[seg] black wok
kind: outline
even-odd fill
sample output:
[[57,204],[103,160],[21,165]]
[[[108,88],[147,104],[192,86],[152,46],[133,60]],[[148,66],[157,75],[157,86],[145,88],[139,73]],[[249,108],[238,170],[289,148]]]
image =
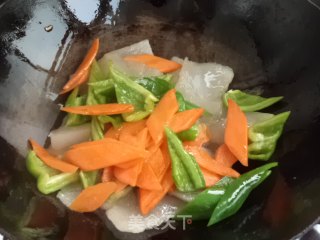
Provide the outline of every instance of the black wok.
[[80,62],[93,38],[100,37],[101,45],[99,56],[108,51],[148,38],[156,54],[166,57],[178,56],[201,62],[214,61],[234,68],[235,76],[231,88],[248,89],[262,92],[266,96],[284,95],[285,101],[269,110],[275,112],[291,110],[292,114],[272,160],[279,161],[279,168],[267,182],[253,193],[238,214],[215,226],[207,228],[203,222],[189,224],[184,232],[178,223],[176,230],[171,230],[152,237],[154,239],[318,239],[317,222],[320,215],[320,159],[319,155],[320,131],[320,2],[316,0],[243,0],[126,0],[45,1],[33,0],[1,1],[0,8],[0,194],[0,232],[8,239],[27,239],[19,229],[20,217],[27,209],[31,198],[38,197],[39,216],[31,225],[35,227],[49,227],[55,224],[57,231],[49,239],[62,239],[68,231],[79,234],[68,239],[95,239],[102,238],[115,239],[115,235],[109,232],[100,218],[93,214],[75,214],[64,210],[52,196],[42,197],[35,189],[34,182],[26,172],[23,157],[26,151],[26,140],[31,136],[43,143],[49,131],[59,124],[59,104],[65,99],[57,94],[61,87]]

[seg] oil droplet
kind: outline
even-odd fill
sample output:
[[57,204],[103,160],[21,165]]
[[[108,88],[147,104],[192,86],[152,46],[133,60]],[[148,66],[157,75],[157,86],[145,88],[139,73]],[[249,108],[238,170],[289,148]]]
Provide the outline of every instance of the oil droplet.
[[53,30],[53,26],[51,25],[47,25],[49,26],[44,27],[44,30],[47,32],[51,32]]

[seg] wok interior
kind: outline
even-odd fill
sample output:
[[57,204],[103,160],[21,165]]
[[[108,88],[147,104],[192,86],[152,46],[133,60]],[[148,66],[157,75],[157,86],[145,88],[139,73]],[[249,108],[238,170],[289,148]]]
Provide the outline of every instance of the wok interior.
[[[153,238],[160,239],[165,237],[169,239],[180,238],[227,238],[236,233],[240,239],[252,239],[287,238],[299,233],[315,220],[319,213],[317,205],[319,198],[315,193],[319,191],[319,162],[317,158],[317,145],[320,130],[318,117],[320,72],[318,68],[320,33],[319,29],[320,11],[306,1],[221,1],[193,1],[129,1],[118,4],[114,1],[101,1],[98,13],[93,15],[90,23],[82,23],[73,12],[70,2],[53,1],[49,3],[36,3],[33,8],[30,2],[25,3],[26,8],[14,7],[14,0],[0,9],[0,18],[10,26],[16,24],[24,34],[20,35],[8,27],[1,27],[1,53],[3,57],[0,84],[1,181],[0,189],[3,207],[14,209],[18,213],[23,212],[34,193],[34,185],[25,183],[31,179],[24,172],[22,155],[26,152],[26,139],[31,136],[43,141],[52,127],[61,123],[61,117],[56,121],[59,111],[58,103],[63,103],[64,97],[55,97],[70,73],[76,68],[89,45],[89,41],[95,37],[100,37],[101,43],[100,56],[107,51],[122,47],[144,39],[149,39],[156,55],[170,58],[174,56],[187,57],[191,60],[201,62],[214,61],[234,68],[235,76],[231,88],[247,89],[262,93],[266,96],[284,95],[286,101],[270,110],[278,112],[292,110],[292,116],[287,125],[285,133],[273,158],[281,163],[276,177],[255,191],[238,215],[213,228],[205,229],[205,224],[195,223],[185,232],[178,227],[176,231],[169,231]],[[53,23],[53,32],[47,33],[40,27],[37,33],[47,41],[51,51],[40,53],[37,48],[37,41],[30,42],[27,37],[33,34],[27,24],[34,21],[44,20],[43,15],[45,11]],[[1,224],[7,232],[15,232],[12,223],[2,213]],[[67,217],[58,216],[59,223],[64,231],[68,228],[66,222]],[[48,56],[53,52],[52,61],[47,64]],[[47,38],[53,38],[54,34],[58,37],[51,42]],[[70,214],[69,219],[81,217]],[[22,19],[20,23],[15,23],[15,18]],[[21,11],[25,13],[26,17],[21,17]],[[8,36],[14,38],[10,43]],[[22,197],[23,203],[17,203]],[[4,12],[12,12],[12,16]]]

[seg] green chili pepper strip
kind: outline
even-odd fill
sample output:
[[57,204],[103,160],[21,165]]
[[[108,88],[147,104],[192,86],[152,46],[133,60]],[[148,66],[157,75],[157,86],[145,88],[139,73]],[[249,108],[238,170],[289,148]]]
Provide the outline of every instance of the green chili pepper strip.
[[[71,93],[67,99],[66,103],[64,104],[67,106],[80,106],[85,105],[86,100],[86,96],[80,96],[78,97],[79,88],[75,88]],[[87,116],[76,114],[68,113],[66,122],[66,126],[77,126],[85,123],[88,122],[90,118]]]
[[78,173],[60,173],[44,164],[42,160],[37,157],[34,151],[29,151],[26,161],[26,166],[29,173],[33,175],[37,180],[37,184],[38,190],[44,194],[49,194],[53,192],[57,191],[71,183],[78,181],[79,177]]
[[178,133],[177,134],[177,135],[181,141],[192,141],[196,139],[199,134],[199,126],[200,125],[196,124],[194,125],[189,129]]
[[208,224],[210,226],[223,220],[226,218],[231,216],[237,212],[241,207],[249,195],[251,191],[257,187],[260,184],[270,175],[271,171],[268,170],[278,165],[276,163],[271,163],[255,169],[242,175],[237,179],[236,179],[227,187],[225,192],[223,196],[222,196],[213,212]]
[[235,101],[240,107],[242,111],[247,112],[251,112],[258,111],[262,109],[266,108],[278,102],[284,98],[282,97],[276,97],[266,98],[256,95],[249,94],[241,91],[239,90],[229,90],[228,92],[224,94],[223,100],[225,105],[228,106],[228,99],[231,99]]
[[167,75],[163,75],[163,76],[156,77],[152,77],[137,79],[135,82],[142,86],[146,89],[153,93],[158,99],[161,99],[167,91],[169,91],[172,87],[170,83],[170,79],[168,82]]
[[290,115],[290,112],[284,112],[264,121],[255,124],[249,128],[248,136],[250,141],[248,148],[249,156],[250,159],[263,160],[267,160],[271,157],[274,152],[276,147],[277,141],[280,137],[283,131],[284,125]]
[[[165,131],[167,138],[169,150],[172,161],[175,166],[173,169],[173,176],[178,189],[181,191],[190,191],[190,190],[180,186],[182,185],[190,179],[192,183],[195,191],[205,187],[205,181],[202,173],[199,166],[192,155],[191,155],[184,150],[182,143],[175,133],[166,126]],[[177,179],[177,174],[182,177]],[[189,179],[185,176],[189,176]],[[184,167],[185,171],[182,170]]]
[[177,214],[176,218],[179,219],[179,215],[190,215],[192,216],[192,220],[198,220],[209,219],[214,209],[219,201],[221,197],[225,192],[227,186],[232,182],[233,182],[233,178],[227,177],[225,177],[222,179],[212,187],[207,189],[196,196],[196,198],[192,201],[186,204]]

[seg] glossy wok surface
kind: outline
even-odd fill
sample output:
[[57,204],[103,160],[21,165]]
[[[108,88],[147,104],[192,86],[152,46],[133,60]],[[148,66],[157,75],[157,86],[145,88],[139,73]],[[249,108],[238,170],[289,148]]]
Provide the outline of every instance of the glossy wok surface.
[[[320,105],[320,11],[315,1],[283,0],[219,0],[215,1],[201,0],[180,0],[176,1],[156,0],[149,1],[135,0],[126,1],[112,0],[59,1],[14,0],[4,1],[0,4],[0,114],[0,205],[13,208],[18,212],[23,212],[26,206],[25,201],[35,194],[33,182],[25,173],[22,156],[26,151],[26,141],[30,136],[43,143],[49,131],[58,122],[59,103],[63,103],[64,98],[57,95],[61,87],[81,60],[93,38],[100,37],[101,42],[100,57],[105,52],[148,38],[156,54],[166,57],[176,56],[183,57],[187,56],[194,61],[215,61],[232,67],[236,74],[231,87],[263,92],[265,96],[284,95],[285,101],[269,110],[276,112],[291,110],[292,115],[288,122],[273,159],[279,161],[280,167],[263,186],[255,191],[237,215],[212,228],[206,228],[204,223],[191,223],[184,232],[181,225],[177,225],[175,230],[165,232],[151,239],[286,239],[299,235],[305,235],[317,221],[320,214],[320,161],[319,157],[320,125],[319,111]],[[19,237],[5,215],[1,213],[0,226],[2,233],[7,232],[12,238]],[[58,238],[62,238],[70,226],[67,219],[80,217],[67,214],[57,217],[61,231]],[[23,189],[18,202],[9,198],[16,189]],[[111,239],[116,237],[104,229],[102,236]],[[304,239],[311,236],[310,231]]]

